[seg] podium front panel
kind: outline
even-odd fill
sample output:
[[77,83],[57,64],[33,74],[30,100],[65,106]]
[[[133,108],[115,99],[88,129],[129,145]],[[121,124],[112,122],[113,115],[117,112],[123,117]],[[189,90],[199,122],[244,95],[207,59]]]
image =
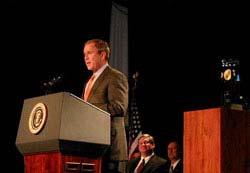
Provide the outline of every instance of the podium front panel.
[[[110,144],[110,118],[109,114],[75,96],[72,94],[64,92],[42,96],[23,100],[24,102],[16,140],[16,144],[19,151],[24,154],[29,153],[34,153],[52,151],[64,151],[68,153],[75,152],[81,152],[84,150],[88,153],[92,154],[96,153],[100,153],[105,150]],[[34,107],[40,103],[46,106],[46,120],[42,129],[38,132],[34,134],[31,130],[30,125],[32,114]],[[92,153],[89,151],[92,150]]]

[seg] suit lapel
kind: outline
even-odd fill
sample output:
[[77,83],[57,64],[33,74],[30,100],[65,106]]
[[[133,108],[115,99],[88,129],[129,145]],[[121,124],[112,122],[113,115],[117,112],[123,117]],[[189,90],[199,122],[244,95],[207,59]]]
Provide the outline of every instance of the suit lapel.
[[178,172],[178,173],[183,171],[181,171],[182,169],[182,160],[180,160],[176,166],[174,170],[174,172]]
[[132,166],[132,171],[133,169],[134,171],[137,166],[140,160],[140,156],[139,158],[136,158],[136,159]]
[[97,89],[100,84],[100,82],[101,84],[103,80],[106,79],[106,75],[108,74],[110,70],[110,66],[107,66],[95,82],[92,88],[92,90],[91,90],[89,95],[88,100],[92,97],[93,93],[95,93]]
[[146,173],[147,171],[152,169],[153,166],[154,168],[155,163],[154,165],[155,159],[155,155],[150,158],[150,159],[146,164],[143,169],[143,173],[145,171]]

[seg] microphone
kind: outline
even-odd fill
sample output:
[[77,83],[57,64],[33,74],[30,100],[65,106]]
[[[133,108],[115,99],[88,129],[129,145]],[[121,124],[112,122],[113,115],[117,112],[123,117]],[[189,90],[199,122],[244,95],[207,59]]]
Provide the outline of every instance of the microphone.
[[41,82],[41,85],[40,85],[42,93],[46,94],[45,95],[55,92],[59,92],[57,91],[62,90],[62,85],[63,75],[60,75],[56,76],[49,80],[44,82]]
[[54,77],[50,80],[48,82],[44,82],[43,85],[43,86],[47,87],[51,87],[55,85],[61,81],[62,79],[62,75],[58,75],[60,76]]

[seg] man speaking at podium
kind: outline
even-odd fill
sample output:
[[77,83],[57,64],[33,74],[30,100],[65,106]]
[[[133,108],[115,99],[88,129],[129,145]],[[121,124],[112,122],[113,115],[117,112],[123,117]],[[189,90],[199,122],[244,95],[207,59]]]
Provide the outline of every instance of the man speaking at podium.
[[98,39],[93,39],[87,41],[84,45],[83,51],[84,55],[84,60],[88,70],[91,70],[93,73],[86,84],[83,93],[83,99],[88,102],[111,114],[111,146],[109,150],[105,155],[103,159],[103,172],[116,173],[125,172],[125,168],[127,157],[127,145],[125,127],[124,117],[127,113],[128,103],[128,84],[127,77],[121,72],[109,66],[108,62],[110,53],[110,49],[108,45],[105,41]]

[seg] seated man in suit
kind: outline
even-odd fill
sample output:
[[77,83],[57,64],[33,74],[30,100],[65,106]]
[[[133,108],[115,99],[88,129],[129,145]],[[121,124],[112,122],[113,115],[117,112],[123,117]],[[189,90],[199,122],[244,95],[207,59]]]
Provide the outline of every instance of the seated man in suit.
[[155,145],[154,139],[151,135],[147,134],[143,134],[138,140],[139,146],[140,157],[134,158],[130,160],[129,161],[127,167],[127,173],[163,173],[167,172],[167,161],[164,159],[158,156],[154,153]]
[[183,173],[183,163],[180,157],[180,147],[177,141],[172,141],[170,142],[169,143],[167,149],[168,157],[169,161],[170,161],[168,165],[169,165],[168,167],[169,173]]

